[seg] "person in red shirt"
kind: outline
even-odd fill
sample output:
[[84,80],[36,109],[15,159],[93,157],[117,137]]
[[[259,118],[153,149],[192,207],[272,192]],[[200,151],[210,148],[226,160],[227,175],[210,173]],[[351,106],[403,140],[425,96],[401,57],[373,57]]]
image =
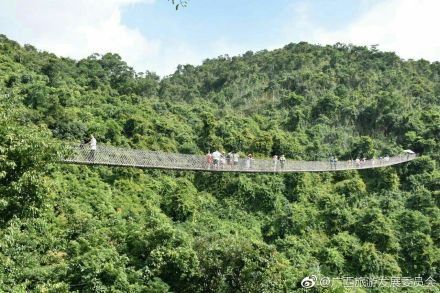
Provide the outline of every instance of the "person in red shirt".
[[213,163],[213,157],[211,153],[209,152],[208,151],[207,158],[208,168],[210,168]]

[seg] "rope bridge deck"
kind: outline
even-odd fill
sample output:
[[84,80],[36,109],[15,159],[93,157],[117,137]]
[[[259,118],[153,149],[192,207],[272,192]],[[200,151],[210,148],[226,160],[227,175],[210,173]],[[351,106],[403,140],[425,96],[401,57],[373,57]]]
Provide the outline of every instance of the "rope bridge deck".
[[69,147],[68,155],[62,158],[60,162],[72,164],[99,165],[160,169],[205,171],[220,172],[240,172],[253,173],[276,172],[315,172],[347,170],[376,168],[394,165],[410,161],[416,158],[416,154],[404,154],[380,160],[373,159],[358,163],[354,161],[339,161],[333,164],[329,161],[296,161],[287,159],[283,166],[279,160],[275,162],[271,159],[253,159],[248,163],[246,158],[240,158],[237,165],[221,164],[217,165],[208,164],[206,156],[141,150],[116,147],[105,145],[98,145],[97,150],[93,152],[89,145],[77,145]]

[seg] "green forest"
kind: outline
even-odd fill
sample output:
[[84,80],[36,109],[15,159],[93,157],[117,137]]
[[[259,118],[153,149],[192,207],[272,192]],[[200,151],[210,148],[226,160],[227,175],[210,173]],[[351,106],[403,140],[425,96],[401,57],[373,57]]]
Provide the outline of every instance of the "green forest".
[[[204,61],[200,66],[180,65],[173,75],[161,77],[150,71],[137,72],[116,54],[93,55],[81,60],[60,57],[28,45],[21,45],[0,34],[0,292],[305,292],[300,283],[305,276],[329,277],[335,280],[330,288],[312,288],[310,292],[440,292],[440,285],[412,288],[344,288],[342,277],[404,277],[440,280],[440,106],[440,63],[423,60],[403,60],[394,53],[381,51],[376,48],[341,44],[322,46],[294,42],[274,51],[246,52],[239,56],[222,56]],[[274,174],[252,174],[151,170],[128,168],[58,164],[65,142],[85,142],[92,133],[101,144],[131,148],[201,155],[216,149],[264,158],[284,153],[289,160],[327,160],[329,156],[347,159],[397,154],[408,148],[419,154],[416,160],[393,167],[335,172]]]

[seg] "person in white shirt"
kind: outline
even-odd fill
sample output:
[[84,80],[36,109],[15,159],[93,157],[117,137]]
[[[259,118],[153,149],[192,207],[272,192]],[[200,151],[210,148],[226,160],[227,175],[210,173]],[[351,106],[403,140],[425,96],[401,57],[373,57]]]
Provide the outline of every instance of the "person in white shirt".
[[233,152],[229,152],[226,157],[226,164],[228,165],[232,165],[233,163]]
[[248,155],[246,159],[246,169],[250,169],[251,167],[251,162],[253,159],[252,154],[248,154]]
[[273,163],[273,168],[275,172],[277,168],[278,159],[278,156],[277,155],[273,155],[272,159]]
[[95,154],[97,149],[97,142],[96,138],[95,138],[92,133],[90,141],[90,147],[91,151],[90,156],[91,161],[94,162],[95,158]]
[[233,163],[236,167],[238,165],[239,159],[239,154],[237,153],[233,153]]
[[219,166],[219,165],[222,155],[219,151],[216,150],[216,151],[212,153],[213,163],[214,161],[214,165],[217,169]]
[[286,161],[285,155],[281,155],[279,159],[280,160],[280,164],[282,170],[283,169]]

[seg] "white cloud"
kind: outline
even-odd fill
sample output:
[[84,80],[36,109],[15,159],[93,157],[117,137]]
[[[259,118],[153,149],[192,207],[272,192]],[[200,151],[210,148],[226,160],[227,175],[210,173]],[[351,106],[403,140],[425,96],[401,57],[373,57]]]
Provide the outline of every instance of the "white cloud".
[[140,31],[128,27],[122,23],[121,14],[122,9],[128,5],[140,4],[152,4],[156,0],[18,0],[12,1],[0,0],[0,33],[4,33],[9,37],[22,43],[27,43],[61,56],[65,56],[80,59],[95,53],[103,54],[109,52],[118,53],[131,66],[140,71],[148,70],[154,71],[163,76],[174,72],[178,64],[201,64],[204,58],[213,57],[226,54],[238,54],[246,51],[241,47],[221,38],[201,46],[197,44],[191,44],[182,40],[169,40],[165,43],[158,39],[147,39]]
[[440,61],[440,40],[437,36],[437,32],[440,27],[440,19],[437,14],[440,9],[440,1],[436,0],[394,0],[370,1],[365,0],[367,9],[354,21],[342,29],[334,30],[327,29],[309,21],[307,23],[309,10],[305,9],[295,12],[297,16],[304,21],[301,23],[304,40],[315,43],[328,44],[333,44],[337,42],[348,43],[352,43],[356,45],[371,45],[378,44],[381,50],[390,51],[394,51],[400,56],[407,59],[411,58],[416,59],[422,58],[433,61]]
[[9,15],[8,20],[0,21],[0,30],[11,38],[23,43],[29,43],[41,49],[49,51],[62,56],[67,56],[75,58],[83,58],[93,53],[101,53],[112,52],[120,54],[127,63],[142,71],[148,69],[148,57],[158,53],[160,46],[160,40],[148,40],[137,30],[125,26],[121,20],[121,9],[125,6],[141,2],[146,3],[151,3],[155,0],[95,0],[91,1],[85,0],[52,0],[42,1],[28,0],[4,1],[0,0],[0,17]]

